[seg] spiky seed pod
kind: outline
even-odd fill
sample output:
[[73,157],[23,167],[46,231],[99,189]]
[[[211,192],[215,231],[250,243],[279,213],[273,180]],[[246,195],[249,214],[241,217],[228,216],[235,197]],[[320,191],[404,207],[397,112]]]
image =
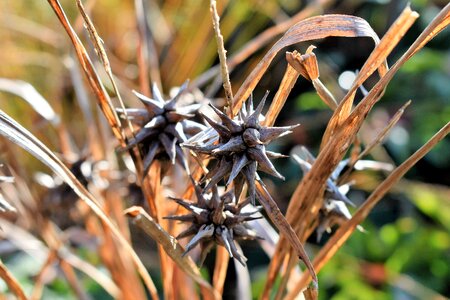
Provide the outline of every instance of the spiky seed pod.
[[186,254],[199,244],[202,249],[202,261],[210,249],[216,244],[220,245],[226,248],[230,256],[236,258],[242,265],[246,265],[246,258],[238,249],[236,245],[236,240],[243,239],[253,239],[260,238],[247,222],[253,220],[261,218],[257,213],[262,209],[259,206],[255,211],[242,213],[241,210],[249,201],[237,203],[234,196],[234,191],[230,191],[220,196],[216,185],[212,186],[210,192],[207,192],[194,182],[197,202],[193,203],[182,199],[174,198],[170,198],[191,212],[185,215],[169,216],[164,218],[174,220],[192,223],[189,227],[178,235],[176,239],[193,236],[187,245],[184,254]]
[[152,163],[155,159],[168,158],[172,164],[178,163],[188,171],[187,160],[179,144],[186,141],[188,137],[206,129],[204,125],[190,120],[200,108],[201,104],[193,104],[181,107],[176,104],[187,87],[188,83],[187,80],[180,88],[177,94],[171,99],[167,101],[164,100],[156,84],[152,85],[153,99],[133,91],[134,93],[144,105],[145,108],[134,108],[126,109],[126,113],[132,122],[140,127],[134,138],[130,139],[126,149],[139,145],[144,153],[144,174],[147,174]]
[[[290,133],[298,125],[283,127],[265,127],[260,124],[261,113],[268,95],[267,92],[255,110],[253,107],[253,100],[251,95],[247,102],[247,106],[242,107],[237,117],[232,119],[218,109],[211,105],[211,107],[219,117],[222,122],[217,122],[204,115],[205,119],[218,134],[215,136],[204,134],[181,145],[192,150],[195,152],[208,154],[218,161],[215,167],[213,167],[203,180],[210,180],[204,190],[208,190],[224,178],[226,179],[226,186],[233,182],[235,187],[236,197],[239,198],[244,183],[247,182],[249,189],[249,195],[253,203],[256,195],[254,180],[258,178],[257,169],[284,180],[284,178],[275,168],[270,159],[284,156],[280,154],[267,151],[266,147],[272,140]],[[218,140],[216,143],[211,142]]]
[[[339,163],[326,182],[326,187],[323,199],[323,204],[319,211],[319,223],[316,229],[317,235],[317,242],[319,242],[324,232],[330,233],[333,226],[339,225],[352,218],[352,216],[346,204],[355,205],[348,199],[347,194],[351,188],[351,183],[347,183],[341,184],[339,183],[344,170],[349,167],[349,159],[345,159]],[[392,170],[392,165],[375,161],[359,160],[353,165],[353,169],[358,170],[363,170],[367,169],[388,171]],[[300,158],[299,156],[295,155],[293,157],[300,165],[304,173],[308,173],[316,158],[304,147],[301,147],[300,150],[305,159]],[[358,225],[357,227],[359,231],[364,231],[363,227]]]

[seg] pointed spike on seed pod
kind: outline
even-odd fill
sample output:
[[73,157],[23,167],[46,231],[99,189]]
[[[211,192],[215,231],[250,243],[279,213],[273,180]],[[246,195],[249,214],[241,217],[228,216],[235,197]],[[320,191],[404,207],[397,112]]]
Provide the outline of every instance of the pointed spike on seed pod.
[[159,115],[158,115],[154,117],[146,124],[145,124],[144,128],[153,129],[155,129],[163,127],[166,125],[166,120],[163,116]]
[[144,177],[146,177],[150,169],[150,167],[158,151],[160,146],[158,141],[154,141],[154,142],[150,144],[149,149],[147,153],[144,158],[143,164],[144,168]]
[[135,136],[135,138],[132,138],[128,140],[128,145],[127,143],[126,147],[122,148],[121,151],[126,151],[131,149],[136,146],[140,143],[147,138],[153,135],[156,135],[159,131],[160,130],[150,129],[141,129]]
[[202,124],[196,122],[191,120],[183,120],[181,123],[186,134],[191,135],[197,134],[198,133],[207,129],[207,127]]
[[132,90],[133,94],[141,100],[141,101],[153,114],[158,115],[162,114],[164,111],[164,101],[162,104],[160,101],[149,98],[144,95],[137,92],[138,91]]
[[300,125],[301,124],[296,124],[296,125],[280,127],[263,127],[259,130],[260,134],[260,140],[264,143],[268,143],[275,139],[291,133],[293,132],[291,131]]
[[253,112],[253,94],[251,93],[247,101],[247,109],[246,107],[247,117],[249,117]]
[[221,145],[217,148],[211,151],[213,155],[221,155],[233,152],[237,152],[238,153],[243,151],[247,148],[242,138],[242,136],[236,136],[232,138],[226,143]]
[[188,161],[180,145],[176,144],[175,147],[176,156],[175,157],[176,161],[184,168],[188,176],[190,173]]
[[266,150],[266,153],[269,158],[270,159],[287,158],[290,156],[279,153]]
[[154,82],[152,85],[152,92],[154,99],[164,106],[165,105],[165,101],[161,94],[161,93],[156,83]]
[[246,122],[245,122],[247,127],[258,128],[259,128],[259,119],[261,115],[267,98],[269,93],[267,90],[264,96],[253,113],[247,118]]
[[257,162],[258,164],[258,168],[264,172],[271,175],[283,180],[285,179],[275,168],[265,153],[265,147],[261,144],[260,147],[256,147],[250,148],[247,149],[247,153],[251,159]]
[[253,205],[255,205],[255,199],[256,191],[255,182],[257,169],[257,165],[256,161],[251,161],[247,166],[242,169],[242,172],[247,182],[248,188],[248,192],[250,200]]
[[198,229],[198,226],[196,225],[191,225],[190,227],[183,231],[179,233],[176,237],[176,239],[180,239],[191,236],[197,233]]
[[211,104],[209,104],[209,105],[219,117],[222,121],[223,125],[224,125],[229,129],[231,133],[237,133],[241,131],[242,131],[242,127],[237,123],[229,117],[224,113]]
[[171,124],[165,127],[164,130],[165,132],[170,134],[178,139],[178,140],[181,143],[185,142],[187,139],[187,138],[183,130],[182,124],[181,123],[177,123],[175,124]]
[[232,163],[231,162],[227,162],[223,164],[221,163],[220,167],[218,170],[210,180],[204,189],[205,192],[208,191],[221,180],[223,179],[225,175],[227,175],[230,171],[232,167]]
[[167,102],[166,101],[165,108],[167,110],[175,110],[176,104],[180,97],[184,92],[186,90],[189,83],[189,79],[188,81],[187,79],[179,89],[176,95],[172,99]]
[[216,236],[221,244],[223,245],[229,254],[230,257],[233,257],[233,253],[231,249],[231,246],[228,239],[227,240],[227,236],[229,233],[228,229],[224,226],[221,226],[216,229]]
[[209,154],[212,151],[218,147],[215,145],[204,146],[193,144],[187,143],[183,143],[179,145],[182,147],[193,151],[197,153],[205,153]]
[[207,116],[205,114],[201,113],[202,117],[208,122],[219,135],[222,139],[228,139],[231,137],[231,133],[229,129],[221,124],[218,123],[211,119]]
[[242,169],[249,161],[246,155],[246,154],[239,156],[235,154],[233,157],[233,164],[231,172],[228,180],[226,184],[227,186],[231,184],[236,177],[241,171]]
[[204,239],[206,239],[212,237],[214,233],[214,226],[213,224],[207,225],[204,224],[200,229],[189,242],[186,246],[183,255],[184,256],[190,251],[199,243]]
[[200,215],[205,213],[206,211],[206,210],[200,207],[198,207],[192,203],[186,201],[182,199],[169,196],[168,199],[175,201],[178,204],[183,207],[192,212],[196,215],[200,216]]
[[354,207],[356,206],[347,196],[341,193],[335,183],[332,182],[332,180],[328,179],[326,183],[327,183],[327,188],[331,195],[331,198],[335,200],[342,201]]
[[175,164],[176,151],[175,147],[177,140],[176,138],[170,139],[167,134],[163,133],[161,133],[158,138],[162,145],[172,164]]
[[196,115],[192,114],[187,114],[175,111],[169,111],[165,113],[165,116],[170,123],[174,123],[179,122],[185,119],[192,118]]
[[227,239],[234,257],[236,259],[245,267],[246,267],[246,264],[247,258],[241,254],[238,250],[231,234],[227,234],[229,235],[226,235],[226,239]]
[[194,188],[194,192],[195,192],[198,204],[201,207],[205,207],[206,205],[206,201],[203,195],[203,191],[199,184],[199,182],[198,184],[190,173],[189,176],[189,177],[191,181]]
[[245,120],[247,116],[246,112],[245,103],[238,112],[238,116],[240,120]]
[[202,105],[200,104],[192,104],[190,105],[179,107],[175,111],[181,114],[188,115],[194,115],[199,109]]
[[195,215],[191,214],[186,214],[188,215],[176,215],[166,216],[162,218],[164,219],[177,221],[184,222],[192,222],[196,220],[196,219]]

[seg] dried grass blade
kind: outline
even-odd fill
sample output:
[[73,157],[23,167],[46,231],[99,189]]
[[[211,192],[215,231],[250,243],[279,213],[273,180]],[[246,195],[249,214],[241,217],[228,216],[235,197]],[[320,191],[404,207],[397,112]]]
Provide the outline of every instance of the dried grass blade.
[[322,140],[322,148],[331,137],[338,126],[340,126],[350,113],[353,105],[353,101],[357,90],[378,67],[380,76],[384,76],[387,71],[386,57],[387,57],[419,16],[417,12],[411,10],[409,6],[407,6],[385,34],[380,42],[372,52],[364,64],[354,81],[350,89],[340,103],[338,107],[335,111],[330,121]]
[[[365,219],[373,208],[382,198],[404,175],[438,143],[446,137],[450,132],[450,121],[418,150],[390,174],[375,190],[353,216],[352,219],[342,225],[328,241],[315,258],[313,264],[318,271],[330,260],[350,236],[361,222]],[[295,298],[298,293],[305,287],[307,283],[311,280],[309,274],[305,273],[299,281],[295,285],[296,288],[285,298],[290,300]]]
[[400,119],[404,112],[407,107],[411,104],[411,100],[409,100],[401,107],[391,119],[386,127],[378,134],[374,140],[372,140],[358,156],[354,161],[356,162],[357,161],[361,159],[365,156],[370,153],[373,148],[383,141],[386,136],[389,132],[397,123]]
[[315,271],[303,246],[299,240],[298,237],[293,229],[279,209],[277,205],[262,183],[262,181],[256,181],[255,183],[257,190],[258,198],[260,203],[272,221],[280,231],[286,238],[290,243],[299,258],[303,261],[312,277],[314,278],[315,287],[314,288],[318,289],[318,282],[317,277]]
[[[296,23],[315,14],[318,14],[322,12],[324,8],[336,1],[325,0],[319,2],[315,1],[310,3],[303,9],[295,15],[280,23],[276,24],[276,25],[265,30],[243,46],[237,53],[230,57],[227,64],[230,71],[232,70],[238,65],[248,58],[258,50],[270,43],[270,41],[278,35],[283,33]],[[220,66],[216,65],[202,74],[193,81],[191,86],[200,87],[217,75],[220,71]]]
[[13,80],[5,78],[0,78],[0,90],[8,92],[16,95],[20,97],[26,101],[36,112],[53,125],[57,126],[60,122],[60,119],[48,102],[32,85],[27,82],[19,80]]
[[0,109],[0,134],[21,147],[34,156],[46,165],[62,178],[72,189],[89,207],[112,232],[131,257],[150,292],[154,299],[158,299],[156,288],[149,274],[130,244],[108,217],[95,199],[84,187],[63,163],[45,145],[19,124],[12,119]]
[[220,63],[220,67],[223,85],[227,102],[227,110],[231,110],[233,103],[233,94],[231,85],[229,77],[229,73],[227,63],[226,51],[224,47],[224,42],[223,37],[220,31],[220,19],[218,14],[215,0],[210,0],[210,9],[212,17],[214,30],[216,39],[218,52]]
[[325,104],[326,104],[333,110],[337,109],[338,104],[331,92],[326,88],[319,78],[319,70],[318,65],[317,58],[313,51],[316,47],[312,45],[306,50],[305,54],[301,55],[298,51],[290,52],[286,52],[286,58],[287,62],[301,74],[307,80],[311,81],[317,93]]
[[66,251],[59,251],[58,254],[59,256],[64,258],[64,260],[75,268],[79,270],[96,281],[101,287],[105,289],[106,292],[116,299],[120,294],[119,288],[117,286],[112,280],[97,268],[88,262],[83,260],[74,254],[70,252],[67,248],[60,249]]
[[4,216],[2,215],[13,214],[17,214],[17,209],[6,201],[2,195],[0,193],[0,217]]
[[66,31],[73,45],[79,61],[91,87],[98,101],[98,103],[108,122],[115,136],[121,144],[122,147],[126,145],[119,119],[108,95],[93,65],[85,48],[76,34],[69,22],[58,0],[48,0],[48,2],[56,14],[62,25]]
[[195,264],[190,258],[189,256],[183,256],[184,250],[179,244],[175,238],[168,233],[151,217],[147,214],[143,208],[134,206],[124,211],[124,213],[132,218],[133,222],[143,230],[147,234],[160,244],[171,258],[176,262],[177,266],[185,272],[201,286],[207,290],[211,298],[216,299],[220,298],[220,296],[207,281],[202,278],[199,270]]
[[285,73],[281,82],[278,90],[273,99],[265,117],[264,126],[274,126],[275,121],[284,105],[287,99],[300,74],[290,65],[288,63]]
[[[236,295],[237,299],[244,300],[250,300],[252,299],[252,295],[251,282],[249,270],[247,266],[244,266],[239,263],[235,263],[235,272],[237,280],[236,293]],[[242,250],[240,246],[239,247],[239,251],[242,252]]]
[[2,278],[5,282],[11,291],[18,299],[22,300],[26,300],[27,298],[21,286],[17,280],[14,276],[7,268],[0,259],[0,278]]
[[96,30],[94,25],[84,8],[81,0],[76,0],[78,8],[85,23],[85,27],[93,44],[97,54],[98,55],[109,78],[113,87],[113,89],[118,99],[120,105],[125,116],[126,121],[130,131],[133,133],[133,127],[129,118],[128,117],[126,110],[112,72],[111,66],[105,49],[103,45],[103,41],[100,37]]
[[37,300],[41,299],[44,286],[44,282],[43,281],[46,273],[57,258],[56,252],[54,251],[50,251],[46,260],[42,266],[35,279],[33,289],[30,298],[32,300]]
[[248,98],[269,66],[271,62],[278,52],[285,47],[291,45],[298,43],[312,40],[321,39],[332,36],[341,37],[371,37],[377,45],[379,38],[370,26],[364,19],[352,16],[344,15],[324,15],[309,18],[299,22],[290,28],[272,47],[258,64],[252,72],[243,83],[235,96],[235,101],[233,107],[233,113],[236,114],[244,101]]
[[72,289],[76,295],[77,299],[84,300],[91,300],[87,293],[83,288],[83,287],[80,283],[78,278],[77,275],[74,270],[64,259],[60,259],[59,262],[59,266],[61,269],[69,285]]
[[100,134],[98,131],[93,114],[91,108],[88,96],[86,89],[84,85],[82,75],[79,66],[75,63],[75,59],[72,54],[71,56],[66,58],[64,62],[69,71],[72,82],[75,92],[77,101],[80,107],[85,120],[86,120],[87,128],[88,144],[94,159],[101,159],[104,157],[103,152],[103,146],[99,138]]
[[[339,181],[341,183],[345,183],[349,176],[351,172],[358,161],[371,152],[374,147],[381,143],[386,136],[392,128],[400,119],[403,114],[405,109],[411,104],[411,100],[407,101],[396,113],[391,119],[388,124],[366,147],[363,151],[358,154],[356,151],[359,151],[359,145],[355,149],[355,144],[350,156],[350,160],[347,171],[340,176]],[[355,140],[358,141],[360,140]]]
[[332,110],[336,109],[338,105],[336,100],[332,93],[326,87],[322,82],[320,79],[316,79],[311,81],[317,93],[324,103],[329,106]]
[[[318,197],[323,191],[323,185],[334,169],[341,160],[350,146],[361,126],[365,118],[373,106],[382,96],[384,89],[406,59],[400,59],[379,81],[370,91],[367,95],[343,122],[339,129],[328,142],[319,155],[310,172],[308,172],[299,184],[293,194],[287,211],[287,219],[296,230],[305,230],[307,224],[311,223],[313,216],[305,217],[303,212],[317,212],[318,205],[317,201]],[[277,248],[276,255],[289,255],[286,251],[286,240],[282,238]],[[416,19],[416,12],[409,13],[411,19]],[[271,265],[271,273],[276,272],[276,266]],[[339,108],[335,111],[334,116],[339,115]],[[343,102],[340,105],[341,108],[348,101]],[[431,26],[435,26],[439,23],[433,22]],[[436,18],[441,18],[444,13],[442,13]],[[400,36],[403,33],[399,32]]]
[[230,258],[228,253],[226,249],[223,247],[217,247],[216,254],[216,259],[214,268],[213,281],[213,286],[218,292],[221,296],[223,294],[223,290],[225,281]]
[[[156,47],[152,38],[152,34],[148,25],[147,14],[149,10],[145,5],[149,1],[139,0],[135,0],[134,5],[136,12],[136,19],[139,35],[138,61],[139,73],[139,83],[142,93],[147,96],[151,96],[152,94],[149,82],[150,82],[149,73],[152,81],[156,83],[160,90],[162,90],[161,77],[158,58],[158,54],[156,52]],[[152,10],[157,9],[158,6],[152,5]]]
[[[293,226],[297,227],[299,219],[296,214],[300,209],[301,203],[314,203],[313,199],[320,193],[322,186],[344,155],[362,124],[365,118],[373,106],[381,97],[384,89],[401,66],[416,52],[425,45],[425,41],[431,40],[443,27],[441,23],[444,22],[447,26],[450,22],[450,3],[441,12],[430,24],[405,54],[389,70],[370,91],[367,96],[363,99],[344,122],[332,140],[331,138],[322,152],[321,151],[310,172],[308,172],[299,185],[293,195],[288,209],[287,218],[292,221]],[[439,30],[434,30],[439,27]]]

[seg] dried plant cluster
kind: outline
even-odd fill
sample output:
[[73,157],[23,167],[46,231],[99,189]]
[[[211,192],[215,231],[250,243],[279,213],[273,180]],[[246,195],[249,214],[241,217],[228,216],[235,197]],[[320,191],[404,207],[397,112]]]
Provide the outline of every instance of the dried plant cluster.
[[261,113],[268,95],[267,92],[255,110],[253,107],[253,99],[252,95],[246,105],[242,107],[237,117],[231,118],[218,109],[211,105],[214,111],[219,116],[221,123],[217,122],[205,116],[204,117],[210,126],[216,131],[216,135],[210,136],[206,134],[201,134],[196,136],[186,143],[183,146],[197,153],[205,154],[217,160],[217,164],[205,176],[204,181],[208,180],[205,190],[207,191],[226,177],[226,185],[233,184],[235,188],[236,198],[239,199],[245,183],[247,184],[250,197],[254,203],[256,192],[255,181],[259,178],[257,172],[259,170],[281,179],[285,178],[275,168],[270,159],[284,157],[284,155],[267,150],[266,147],[273,140],[284,135],[291,133],[294,128],[299,125],[283,127],[268,127],[260,125]]
[[261,217],[256,215],[262,208],[248,212],[242,212],[242,208],[248,203],[248,201],[237,203],[233,190],[219,195],[217,186],[213,186],[210,193],[194,183],[197,203],[191,203],[182,199],[171,198],[190,212],[188,215],[170,216],[166,217],[167,219],[176,220],[193,224],[182,232],[178,234],[177,239],[193,236],[185,248],[185,254],[192,250],[196,245],[201,244],[203,261],[205,256],[216,243],[226,248],[227,251],[231,257],[235,257],[245,267],[247,259],[238,249],[234,240],[245,239],[254,239],[259,238],[257,234],[250,226],[247,222]]
[[[204,72],[189,85],[185,81],[174,97],[164,97],[160,88],[187,79],[189,72],[183,69],[168,69],[172,62],[160,62],[143,1],[135,1],[138,44],[136,58],[139,86],[122,81],[114,61],[110,62],[103,42],[81,1],[76,2],[90,40],[82,41],[81,27],[71,24],[58,0],[47,0],[72,44],[75,55],[67,65],[86,128],[83,150],[76,149],[73,135],[81,134],[77,123],[71,128],[62,121],[61,108],[55,109],[29,84],[4,79],[0,80],[0,88],[25,99],[57,134],[41,140],[4,112],[0,110],[0,134],[10,141],[1,140],[7,162],[14,172],[16,189],[0,198],[0,224],[6,240],[25,249],[24,240],[33,241],[43,265],[36,277],[31,299],[40,299],[51,270],[57,266],[78,298],[89,298],[77,271],[93,279],[107,293],[116,299],[145,299],[147,294],[157,300],[162,293],[165,299],[191,298],[218,299],[222,297],[230,257],[241,263],[236,265],[239,298],[249,298],[250,287],[246,256],[238,242],[245,239],[260,243],[270,260],[261,299],[295,299],[303,291],[305,299],[316,299],[319,287],[316,274],[330,259],[366,217],[374,206],[410,168],[450,132],[449,122],[420,149],[395,169],[383,163],[362,160],[387,134],[400,118],[407,104],[400,109],[381,133],[361,151],[358,134],[364,121],[399,68],[450,23],[450,4],[441,11],[399,60],[389,67],[386,58],[419,16],[407,6],[381,40],[365,20],[354,16],[334,14],[314,16],[322,7],[309,6],[291,18],[263,32],[227,59],[216,2],[212,0],[209,8],[200,6],[198,12],[211,13],[213,25],[205,30],[216,38],[220,65],[211,67],[205,62]],[[271,194],[260,176],[259,170],[281,180],[284,173],[277,171],[271,159],[288,157],[270,150],[271,142],[294,131],[298,124],[280,127],[274,124],[300,75],[311,81],[320,98],[333,110],[316,159],[305,147],[295,158],[304,173],[291,197],[286,214],[282,214],[276,202],[277,192]],[[287,46],[335,36],[340,37],[370,37],[376,45],[358,74],[352,86],[341,99],[332,94],[320,79],[317,59],[311,45],[303,55],[296,51],[286,53],[286,71],[277,91],[271,100],[266,93],[255,109],[252,95],[275,56]],[[352,215],[348,206],[354,205],[347,195],[350,188],[350,172],[374,167],[390,174]],[[130,236],[137,234],[135,226],[129,226],[129,219],[158,245],[151,254],[157,251],[163,291],[158,291],[148,269],[135,250],[142,245]],[[63,181],[50,185],[51,175],[34,176],[43,186],[33,186],[22,159],[17,156],[13,144],[20,146],[50,168]],[[247,72],[246,78],[234,95],[229,74],[243,61],[272,42],[272,46],[258,63]],[[26,299],[27,295],[13,274],[0,261],[0,275],[16,298]],[[326,230],[331,238],[315,253],[307,254],[303,245],[315,231],[319,241]],[[180,100],[183,94],[199,88],[207,95],[201,102],[210,102],[209,109],[196,103],[185,105]],[[211,281],[204,279],[199,267],[214,247],[216,256]],[[354,106],[356,92],[376,70],[379,74],[377,83]],[[101,260],[97,265],[81,257],[76,245],[95,250]],[[205,45],[183,45],[185,52],[199,58]],[[66,225],[62,225],[51,211],[55,202],[64,202],[57,212]],[[100,62],[110,82],[103,82],[94,62]],[[190,65],[192,57],[176,58],[178,65]],[[189,41],[178,36],[173,42],[178,48]],[[89,105],[86,93],[95,98],[98,108]],[[67,161],[79,161],[69,169],[62,161],[61,156]],[[173,49],[165,53],[170,61],[178,53]],[[105,162],[108,167],[97,167],[87,162]],[[127,201],[133,193],[141,200],[134,203]],[[5,217],[5,213],[16,213],[17,221]],[[133,93],[143,106],[136,108]],[[108,275],[98,269],[100,264],[109,271]],[[76,220],[70,220],[73,211],[78,215]],[[57,144],[59,156],[51,150]],[[263,117],[266,102],[271,103]],[[302,270],[299,260],[307,267]],[[219,103],[227,103],[222,110]]]
[[187,87],[188,81],[180,87],[177,94],[171,99],[167,101],[164,100],[156,84],[153,85],[152,92],[154,99],[145,96],[134,91],[135,94],[144,105],[146,109],[134,108],[125,109],[124,115],[131,121],[140,127],[134,138],[129,141],[127,145],[127,149],[139,145],[144,153],[144,174],[147,174],[149,169],[155,158],[168,158],[173,165],[176,161],[187,170],[189,170],[187,160],[180,146],[180,144],[186,141],[188,137],[206,129],[203,125],[189,119],[194,117],[200,106],[199,104],[193,104],[182,107],[177,107],[177,102]]

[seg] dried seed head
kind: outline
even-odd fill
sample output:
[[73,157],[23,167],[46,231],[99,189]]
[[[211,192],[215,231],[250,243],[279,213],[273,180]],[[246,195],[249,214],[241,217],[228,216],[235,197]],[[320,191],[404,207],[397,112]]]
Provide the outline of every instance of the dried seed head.
[[236,258],[241,264],[245,266],[246,258],[237,248],[235,244],[236,240],[243,239],[253,239],[260,238],[247,222],[261,217],[257,214],[260,208],[252,212],[241,213],[241,209],[246,205],[240,204],[238,205],[233,191],[225,193],[220,196],[216,185],[212,186],[210,192],[206,191],[194,182],[197,200],[197,203],[192,203],[182,199],[174,198],[170,198],[191,212],[189,214],[176,216],[169,216],[165,219],[177,220],[192,223],[189,227],[178,235],[177,238],[181,238],[193,236],[186,246],[185,255],[197,245],[201,245],[203,258],[215,243],[226,248],[230,256]]
[[266,146],[273,140],[291,132],[298,125],[283,127],[265,127],[260,124],[261,113],[268,94],[267,92],[255,110],[253,107],[253,102],[252,95],[247,102],[247,106],[242,107],[237,117],[232,119],[218,109],[211,105],[211,107],[219,117],[221,122],[217,122],[205,116],[206,120],[216,132],[218,135],[202,134],[181,145],[198,153],[208,154],[218,161],[216,165],[206,176],[203,180],[210,180],[204,189],[207,191],[225,177],[227,185],[233,182],[235,186],[236,197],[239,198],[245,181],[249,188],[249,194],[252,201],[255,199],[255,187],[254,182],[258,175],[255,171],[260,170],[281,179],[285,179],[275,168],[269,158],[285,157],[283,155],[271,152],[266,150]]
[[172,164],[178,163],[188,171],[187,160],[179,144],[186,141],[189,136],[206,129],[204,125],[188,119],[193,118],[201,105],[195,104],[180,107],[176,105],[187,86],[188,82],[185,82],[180,88],[177,94],[171,99],[167,101],[164,100],[156,84],[153,84],[152,90],[154,98],[149,98],[134,91],[134,93],[144,105],[144,108],[137,109],[135,108],[126,109],[126,113],[131,121],[140,127],[134,138],[129,140],[127,147],[129,149],[139,145],[144,153],[144,173],[146,175],[152,163],[155,159],[168,158]]
[[296,51],[292,52],[286,52],[286,58],[289,64],[302,75],[305,79],[310,80],[316,80],[319,76],[319,71],[318,66],[317,59],[313,51],[316,47],[311,44],[303,55]]
[[[340,225],[346,221],[351,219],[352,216],[346,204],[354,205],[348,198],[346,195],[350,189],[351,183],[339,184],[340,176],[345,168],[347,168],[349,160],[347,159],[340,162],[327,181],[322,206],[319,211],[319,224],[316,229],[317,235],[317,242],[319,242],[324,232],[330,233],[333,226]],[[304,173],[308,172],[315,160],[315,157],[304,147],[299,148],[304,159],[294,154],[293,157],[300,165]],[[357,228],[362,231],[364,229],[360,226]]]

